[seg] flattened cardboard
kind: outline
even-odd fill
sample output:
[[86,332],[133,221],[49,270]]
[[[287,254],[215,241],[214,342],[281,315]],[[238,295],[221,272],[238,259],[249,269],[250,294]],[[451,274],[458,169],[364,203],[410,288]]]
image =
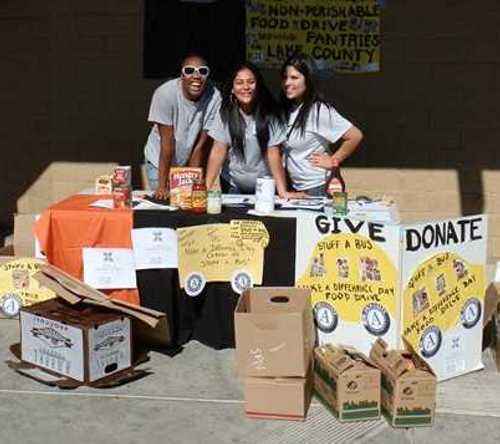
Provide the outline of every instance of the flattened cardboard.
[[[19,361],[8,360],[6,363],[8,367],[25,376],[44,384],[57,387],[61,389],[74,389],[84,385],[96,388],[112,388],[141,378],[150,374],[151,372],[147,370],[133,368],[129,368],[113,374],[104,378],[86,384],[54,373],[49,370],[45,370],[28,363],[21,361],[21,346],[19,342],[10,347],[11,352]],[[147,356],[141,355],[132,365],[138,365],[148,360]]]
[[436,391],[437,381],[436,377],[422,359],[413,353],[395,350],[387,351],[387,345],[380,337],[374,344],[370,353],[370,358],[380,369],[382,373],[382,386],[381,393],[382,411],[393,427],[413,427],[432,426],[435,412]]
[[245,416],[260,419],[275,419],[301,421],[305,420],[312,396],[312,371],[310,371],[306,378],[299,378],[295,377],[287,378],[272,378],[250,377],[244,378]]
[[235,311],[235,335],[238,366],[240,375],[244,376],[267,377],[305,377],[309,369],[315,340],[310,301],[310,290],[287,287],[261,287],[246,290],[241,296]]
[[68,274],[62,270],[50,264],[43,264],[38,272],[33,277],[45,286],[51,289],[59,296],[71,304],[76,304],[80,303],[99,306],[123,313],[135,319],[142,325],[139,332],[142,341],[147,345],[164,346],[169,344],[170,340],[170,335],[165,313],[138,306],[122,301],[112,300],[106,295],[78,280]]
[[380,415],[380,404],[381,372],[369,358],[351,348],[327,344],[314,349],[314,390],[316,395],[332,412],[341,422],[379,419]]

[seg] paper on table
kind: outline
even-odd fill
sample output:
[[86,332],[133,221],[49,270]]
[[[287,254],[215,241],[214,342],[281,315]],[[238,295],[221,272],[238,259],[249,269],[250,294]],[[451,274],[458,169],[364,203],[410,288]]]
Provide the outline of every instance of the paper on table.
[[97,289],[137,288],[133,250],[124,248],[82,248],[83,260],[84,282]]
[[141,228],[132,230],[132,241],[135,260],[135,268],[138,270],[149,269],[174,268],[178,268],[177,245],[177,234],[174,229],[166,228]]
[[277,203],[281,203],[281,208],[295,208],[315,210],[320,210],[324,207],[324,202],[323,198],[317,198],[313,199],[309,198],[310,199],[304,198],[306,199],[296,199],[282,200],[278,200]]
[[90,207],[103,208],[112,209],[113,207],[113,200],[111,199],[99,199],[89,204]]
[[253,205],[255,202],[255,196],[253,195],[237,194],[223,194],[222,197],[222,201],[223,205],[240,205],[244,204]]
[[135,210],[157,210],[176,211],[179,209],[178,207],[166,204],[161,204],[149,201],[149,200],[138,198],[136,202],[138,203],[132,208]]

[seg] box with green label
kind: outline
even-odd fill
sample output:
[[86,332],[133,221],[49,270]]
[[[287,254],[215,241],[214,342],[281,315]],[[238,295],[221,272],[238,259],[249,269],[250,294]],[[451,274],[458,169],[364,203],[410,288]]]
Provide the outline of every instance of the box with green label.
[[387,344],[379,338],[375,343],[370,353],[370,358],[380,369],[382,373],[381,386],[381,393],[382,411],[393,427],[409,427],[432,426],[434,420],[437,379],[430,369],[418,355],[400,350],[388,350]]
[[380,370],[364,355],[352,348],[337,346],[330,343],[314,349],[314,390],[316,395],[334,414],[341,422],[368,420],[380,418],[380,383],[381,377]]

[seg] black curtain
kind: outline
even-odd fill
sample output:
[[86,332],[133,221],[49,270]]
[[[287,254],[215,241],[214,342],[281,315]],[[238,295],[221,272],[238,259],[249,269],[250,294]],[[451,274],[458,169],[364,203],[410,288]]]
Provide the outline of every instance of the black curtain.
[[180,63],[187,54],[198,53],[206,57],[213,73],[211,77],[217,81],[224,81],[235,65],[245,59],[245,0],[218,0],[213,3],[192,3],[179,0],[144,0],[144,78],[165,78],[178,76]]

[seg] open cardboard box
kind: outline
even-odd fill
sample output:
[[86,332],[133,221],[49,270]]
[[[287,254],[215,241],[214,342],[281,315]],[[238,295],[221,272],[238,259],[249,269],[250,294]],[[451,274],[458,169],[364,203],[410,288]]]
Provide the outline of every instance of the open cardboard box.
[[382,411],[393,427],[411,427],[432,426],[434,418],[436,397],[437,378],[421,358],[417,354],[399,350],[388,350],[386,342],[379,338],[374,344],[370,352],[370,359],[381,369],[381,399]]
[[[122,301],[112,300],[106,295],[78,280],[61,270],[49,264],[41,264],[38,271],[33,277],[42,285],[53,291],[64,303],[74,307],[81,306],[99,307],[118,314],[126,315],[132,322],[133,343],[137,345],[150,346],[164,346],[169,344],[169,332],[165,313],[133,305]],[[130,367],[101,379],[95,382],[86,380],[84,382],[58,375],[35,366],[31,363],[23,362],[9,362],[9,366],[15,370],[39,381],[64,388],[74,388],[85,383],[97,387],[107,387],[126,382],[144,374],[142,371],[137,371]],[[131,360],[135,362],[141,360],[140,354],[140,347],[136,347],[137,355]],[[18,346],[11,347],[15,355],[19,357],[20,351]]]
[[41,264],[39,271],[33,276],[40,284],[54,291],[58,297],[62,298],[70,304],[86,304],[99,306],[123,313],[129,316],[135,321],[133,326],[134,334],[138,335],[138,339],[146,345],[155,346],[165,346],[169,344],[170,340],[169,330],[165,313],[131,304],[124,301],[116,300],[112,300],[105,294],[76,279],[62,270],[49,264]]
[[381,373],[375,364],[366,356],[352,348],[330,344],[314,348],[314,390],[316,395],[333,413],[341,422],[379,419],[380,416]]
[[236,350],[239,372],[241,376],[265,377],[298,377],[305,378],[309,370],[315,340],[315,336],[310,303],[310,290],[290,287],[262,287],[245,290],[241,296],[234,313]]

